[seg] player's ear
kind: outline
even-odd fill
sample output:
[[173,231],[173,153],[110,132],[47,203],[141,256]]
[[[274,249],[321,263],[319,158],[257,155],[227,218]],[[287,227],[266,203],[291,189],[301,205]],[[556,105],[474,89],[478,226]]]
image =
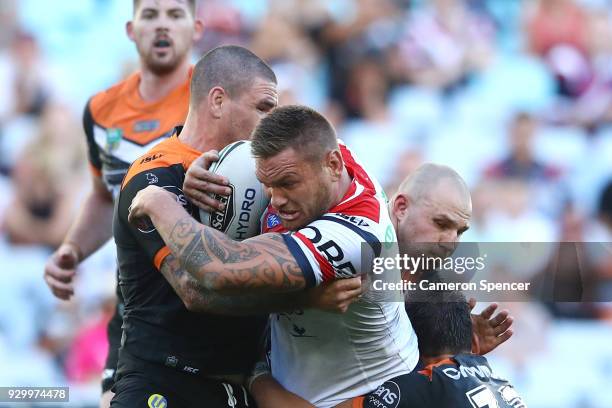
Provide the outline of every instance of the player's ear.
[[405,216],[411,203],[409,197],[404,193],[398,192],[392,199],[392,211],[395,216],[399,219],[403,219]]
[[227,99],[227,95],[222,87],[216,86],[211,89],[208,94],[208,107],[211,114],[215,119],[220,119],[222,116],[224,103],[226,103]]
[[341,153],[337,148],[327,153],[326,158],[327,166],[334,181],[341,179],[343,168],[344,170],[344,165]]
[[475,354],[479,355],[480,353],[480,349],[479,340],[477,335],[473,330],[472,333],[472,353]]
[[132,21],[128,21],[126,24],[125,29],[126,29],[126,33],[128,37],[131,41],[134,41],[134,34],[133,27],[133,23]]

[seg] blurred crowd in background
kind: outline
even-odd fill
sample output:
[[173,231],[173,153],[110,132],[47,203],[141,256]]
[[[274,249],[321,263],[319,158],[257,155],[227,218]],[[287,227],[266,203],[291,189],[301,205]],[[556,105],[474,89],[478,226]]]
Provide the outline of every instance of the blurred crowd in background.
[[[514,339],[492,354],[492,365],[511,379],[531,407],[610,407],[612,400],[604,384],[612,384],[612,224],[612,0],[200,0],[199,14],[207,28],[193,58],[216,46],[229,43],[247,46],[271,64],[279,79],[280,104],[302,103],[320,110],[335,124],[338,134],[392,194],[405,176],[425,161],[450,165],[464,177],[473,194],[473,221],[463,240],[487,242],[539,242],[588,241],[602,243],[597,257],[552,255],[549,264],[568,286],[581,285],[591,301],[579,303],[514,303],[507,305],[516,321]],[[65,303],[53,299],[42,278],[44,261],[61,242],[90,183],[80,115],[88,97],[119,80],[137,68],[137,55],[123,30],[132,13],[131,0],[90,0],[55,2],[40,0],[0,0],[0,385],[71,385],[71,399],[75,404],[94,405],[99,394],[99,378],[106,355],[105,326],[113,310],[115,269],[112,243],[82,265],[74,300]],[[530,279],[544,272],[533,269]]]

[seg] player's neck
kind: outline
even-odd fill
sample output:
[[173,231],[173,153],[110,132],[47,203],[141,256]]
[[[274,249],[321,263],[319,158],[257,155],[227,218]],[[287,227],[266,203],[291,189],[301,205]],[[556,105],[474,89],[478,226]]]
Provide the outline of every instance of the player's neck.
[[201,152],[206,152],[212,150],[220,150],[228,144],[226,140],[221,140],[222,138],[215,136],[218,134],[205,119],[201,119],[200,116],[195,114],[190,110],[185,121],[183,128],[179,136],[179,140],[183,143]]
[[145,102],[155,102],[165,97],[184,83],[188,76],[190,68],[189,58],[185,58],[174,70],[165,75],[158,75],[154,73],[143,64],[141,64],[141,75],[138,89],[141,97]]
[[452,359],[453,356],[454,358],[454,354],[439,354],[441,355],[433,356],[421,356],[421,362],[422,360],[424,366],[434,365],[448,359]]

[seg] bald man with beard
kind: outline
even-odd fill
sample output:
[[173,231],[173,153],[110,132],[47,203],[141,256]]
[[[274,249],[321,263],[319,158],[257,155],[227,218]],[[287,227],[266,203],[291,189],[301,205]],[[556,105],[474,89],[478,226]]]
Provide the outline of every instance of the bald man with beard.
[[[421,166],[407,177],[402,183],[389,202],[389,213],[397,235],[401,254],[416,257],[422,256],[431,257],[439,256],[443,258],[450,256],[454,251],[463,233],[469,229],[469,225],[472,214],[472,206],[470,192],[465,182],[457,172],[447,166],[428,163]],[[423,271],[419,271],[411,276],[407,271],[403,271],[403,279],[416,281]]]

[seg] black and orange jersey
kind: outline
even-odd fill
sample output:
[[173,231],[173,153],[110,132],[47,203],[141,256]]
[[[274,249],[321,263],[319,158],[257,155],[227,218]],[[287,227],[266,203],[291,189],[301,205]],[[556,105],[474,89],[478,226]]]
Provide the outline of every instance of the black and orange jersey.
[[413,372],[388,380],[371,393],[352,400],[352,408],[526,408],[527,406],[511,384],[506,380],[496,376],[492,371],[486,359],[482,356],[469,354],[459,354],[450,359],[446,359],[428,366],[419,363]]
[[141,98],[138,88],[140,81],[140,72],[135,73],[112,87],[93,96],[86,105],[83,117],[83,124],[87,138],[90,166],[94,174],[102,178],[109,191],[116,197],[122,180],[130,164],[162,139],[171,136],[175,126],[183,124],[188,112],[191,70],[189,76],[182,84],[161,100],[148,103]]
[[256,361],[258,348],[267,320],[267,316],[234,317],[190,312],[159,270],[165,258],[170,252],[152,224],[135,227],[128,223],[129,207],[137,192],[149,185],[158,185],[176,194],[179,202],[199,221],[199,211],[190,203],[181,190],[187,168],[201,153],[182,143],[176,135],[163,141],[133,163],[124,179],[116,205],[113,229],[116,244],[121,288],[125,302],[122,347],[130,354],[141,359],[194,372],[213,374],[230,374],[245,373]]

